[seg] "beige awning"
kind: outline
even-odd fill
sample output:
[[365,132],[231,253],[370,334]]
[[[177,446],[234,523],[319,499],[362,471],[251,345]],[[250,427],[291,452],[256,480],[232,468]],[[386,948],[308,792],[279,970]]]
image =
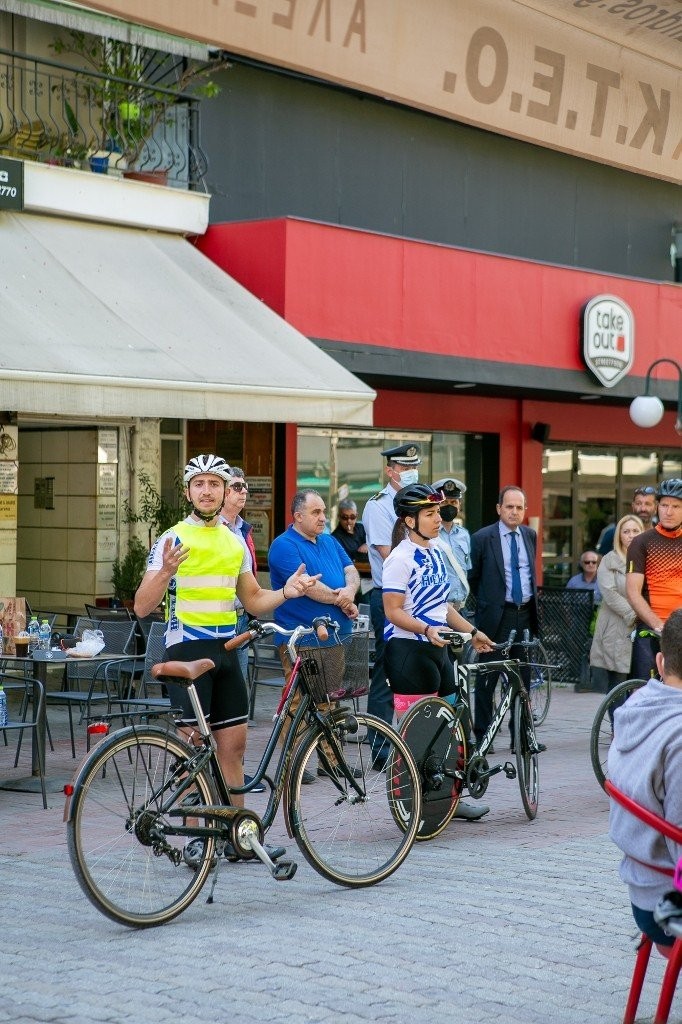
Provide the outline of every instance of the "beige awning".
[[0,409],[22,413],[102,417],[127,416],[333,424],[371,425],[374,392],[266,306],[180,236],[28,214],[1,213],[0,228]]

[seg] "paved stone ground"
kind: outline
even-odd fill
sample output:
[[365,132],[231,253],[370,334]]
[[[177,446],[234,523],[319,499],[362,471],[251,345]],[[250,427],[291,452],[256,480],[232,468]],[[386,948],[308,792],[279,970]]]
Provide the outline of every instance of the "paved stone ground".
[[[173,1019],[295,1024],[309,1022],[451,1024],[547,1024],[614,1024],[621,1020],[634,958],[636,930],[617,871],[619,856],[607,837],[608,803],[592,776],[588,751],[589,728],[599,697],[557,687],[541,736],[549,749],[542,755],[540,811],[535,822],[526,821],[516,782],[494,777],[486,798],[492,812],[479,823],[454,821],[438,839],[416,845],[404,865],[382,885],[358,891],[341,889],[320,878],[293,849],[300,868],[293,882],[276,884],[258,864],[227,865],[221,872],[214,905],[207,905],[203,894],[180,918],[161,928],[134,932],[101,916],[81,893],[68,861],[60,793],[49,793],[49,810],[43,811],[39,795],[0,791],[0,936],[0,1021],[133,1024]],[[58,751],[48,755],[48,774],[57,780],[72,768],[64,716],[55,708],[49,712]],[[249,763],[253,765],[268,732],[275,691],[260,688],[255,727],[249,734]],[[652,1021],[663,964],[654,956],[637,1021]],[[16,771],[12,768],[14,745],[0,748],[0,777],[25,775],[28,753]],[[268,839],[287,841],[280,816]],[[682,1021],[682,1000],[679,996],[670,1020]]]

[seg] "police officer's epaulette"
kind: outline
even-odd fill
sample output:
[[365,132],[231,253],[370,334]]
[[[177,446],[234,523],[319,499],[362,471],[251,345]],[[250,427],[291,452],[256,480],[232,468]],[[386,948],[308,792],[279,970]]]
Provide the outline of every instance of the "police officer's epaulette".
[[372,500],[376,500],[386,493],[382,490],[382,491],[378,492],[370,497],[368,500],[370,501]]

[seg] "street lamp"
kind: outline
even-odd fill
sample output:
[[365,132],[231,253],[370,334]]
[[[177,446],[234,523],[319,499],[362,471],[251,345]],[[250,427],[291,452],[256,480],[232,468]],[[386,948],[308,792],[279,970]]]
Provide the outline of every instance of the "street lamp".
[[651,374],[655,367],[662,363],[668,363],[676,368],[679,378],[678,400],[677,407],[677,419],[675,425],[675,429],[678,434],[682,434],[682,368],[675,360],[667,358],[661,358],[654,361],[647,370],[644,395],[636,397],[630,405],[630,417],[637,426],[644,428],[653,427],[660,423],[664,413],[664,404],[657,396],[649,394]]

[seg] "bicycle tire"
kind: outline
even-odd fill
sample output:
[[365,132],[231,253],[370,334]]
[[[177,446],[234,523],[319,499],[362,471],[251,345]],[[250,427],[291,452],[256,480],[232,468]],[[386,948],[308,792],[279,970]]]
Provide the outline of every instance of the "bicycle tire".
[[613,735],[612,717],[615,709],[620,706],[638,689],[645,684],[645,680],[635,678],[622,681],[615,686],[605,695],[596,712],[590,735],[590,753],[592,768],[599,785],[603,788],[607,775],[607,758]]
[[[359,771],[360,775],[355,781],[365,794],[361,798],[346,777],[318,777],[314,786],[303,786],[303,772],[315,767],[316,755],[325,738],[322,729],[316,725],[312,726],[301,740],[289,776],[289,823],[291,831],[305,859],[317,872],[330,881],[351,888],[359,888],[375,884],[390,876],[405,859],[413,845],[421,814],[421,795],[417,767],[409,750],[400,737],[388,724],[373,716],[346,711],[336,715],[334,728],[342,746],[347,769],[351,772]],[[345,742],[346,735],[362,734],[368,729],[377,734],[387,757],[385,773],[374,766],[371,746]]]
[[[131,927],[150,927],[168,922],[188,907],[201,891],[213,863],[215,841],[213,837],[205,839],[203,854],[196,869],[191,871],[181,858],[185,836],[168,836],[167,841],[174,853],[158,853],[151,840],[150,826],[184,825],[183,817],[170,818],[157,812],[159,791],[171,773],[179,779],[186,775],[186,764],[197,752],[181,739],[162,730],[149,727],[120,730],[96,747],[84,763],[76,781],[67,827],[68,849],[73,868],[82,890],[93,905],[110,919]],[[194,784],[204,805],[217,803],[212,777],[203,771],[196,776]],[[179,806],[186,793],[176,801]]]
[[514,746],[516,759],[517,775],[523,806],[528,819],[532,820],[536,817],[539,799],[539,774],[538,751],[533,749],[536,745],[532,715],[529,700],[524,697],[515,699],[514,718]]
[[400,735],[411,750],[419,771],[422,794],[422,806],[421,821],[416,837],[417,841],[429,840],[442,832],[454,816],[463,788],[466,763],[466,743],[462,724],[452,705],[437,697],[425,697],[414,704],[403,716],[399,724]]
[[530,679],[530,695],[534,724],[538,726],[544,722],[547,716],[550,705],[552,692],[551,685],[552,681],[549,660],[544,646],[538,641],[534,650],[534,659],[529,661]]

